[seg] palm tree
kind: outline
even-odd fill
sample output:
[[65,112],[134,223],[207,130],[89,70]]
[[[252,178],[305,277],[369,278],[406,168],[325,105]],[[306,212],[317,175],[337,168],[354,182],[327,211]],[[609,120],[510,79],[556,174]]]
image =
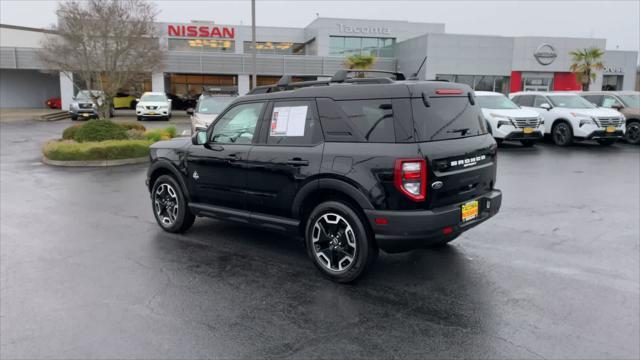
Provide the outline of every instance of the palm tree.
[[[359,69],[364,70],[371,69],[377,60],[376,56],[372,55],[355,54],[349,56],[345,61],[344,65],[349,69]],[[364,77],[364,73],[360,73],[355,76],[360,77]]]
[[604,55],[604,51],[596,47],[592,47],[572,51],[568,54],[572,57],[572,64],[570,65],[570,69],[576,76],[577,81],[582,84],[582,91],[589,91],[589,86],[596,78],[595,70],[601,70],[605,67],[602,61],[602,56]]

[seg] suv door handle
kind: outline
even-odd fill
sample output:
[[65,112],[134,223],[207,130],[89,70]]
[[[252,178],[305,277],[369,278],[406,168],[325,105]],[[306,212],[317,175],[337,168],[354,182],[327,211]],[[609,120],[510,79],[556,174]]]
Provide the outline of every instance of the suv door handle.
[[287,165],[298,166],[307,166],[309,165],[309,161],[308,160],[304,160],[300,158],[291,158],[293,159],[289,159],[286,163]]
[[233,161],[237,161],[238,159],[237,155],[235,154],[229,154],[226,158],[225,156],[225,160],[232,162]]

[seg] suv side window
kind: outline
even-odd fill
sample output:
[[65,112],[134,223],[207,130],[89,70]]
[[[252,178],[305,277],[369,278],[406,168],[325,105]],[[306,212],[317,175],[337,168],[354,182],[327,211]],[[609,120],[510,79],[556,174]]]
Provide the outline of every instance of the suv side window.
[[264,102],[248,103],[236,105],[225,113],[214,125],[211,134],[211,142],[215,143],[230,144],[248,144],[252,143],[256,128],[257,123],[264,106]]
[[278,101],[274,102],[271,113],[267,115],[269,123],[267,134],[267,144],[276,145],[312,145],[320,143],[322,139],[322,134],[316,114],[314,101],[302,100],[297,100],[293,101]]
[[535,96],[533,107],[537,107],[538,108],[543,104],[545,103],[550,104],[548,100],[545,97],[541,96],[537,95],[539,96]]
[[533,103],[534,95],[523,95],[516,97],[513,101],[520,106],[533,107]]
[[611,108],[614,106],[622,106],[622,104],[614,97],[609,95],[605,95],[603,98],[601,106],[607,108]]
[[347,118],[347,120],[352,126],[361,136],[363,141],[368,142],[387,143],[391,143],[395,142],[394,119],[392,101],[389,99],[377,99],[373,100],[348,100],[335,102],[341,107]]
[[597,106],[602,106],[602,100],[603,96],[601,95],[584,95],[581,97],[583,97],[590,102],[596,105]]
[[394,125],[394,118],[393,103],[391,99],[360,100],[350,100],[336,101],[326,98],[318,98],[317,103],[326,142],[365,142],[394,143],[396,139]]

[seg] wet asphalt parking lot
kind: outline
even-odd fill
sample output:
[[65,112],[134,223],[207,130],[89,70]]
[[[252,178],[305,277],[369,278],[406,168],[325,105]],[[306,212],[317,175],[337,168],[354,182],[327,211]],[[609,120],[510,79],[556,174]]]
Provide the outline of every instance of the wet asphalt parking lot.
[[620,143],[608,148],[589,143],[561,149],[546,143],[529,149],[511,145],[500,149],[497,187],[504,191],[503,209],[496,217],[466,233],[445,249],[381,256],[366,277],[351,285],[338,285],[322,278],[307,258],[303,246],[293,238],[240,225],[199,218],[188,234],[174,235],[163,232],[154,221],[147,190],[144,185],[146,164],[111,168],[58,168],[40,164],[40,147],[45,140],[59,136],[70,121],[48,123],[26,121],[0,124],[1,143],[0,304],[1,358],[524,358],[640,358],[640,148]]

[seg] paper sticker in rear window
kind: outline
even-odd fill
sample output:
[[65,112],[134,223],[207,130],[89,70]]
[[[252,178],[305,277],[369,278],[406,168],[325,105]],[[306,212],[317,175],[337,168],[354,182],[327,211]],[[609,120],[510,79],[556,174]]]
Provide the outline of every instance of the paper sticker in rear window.
[[304,136],[305,130],[305,124],[307,116],[308,106],[289,106],[285,107],[274,107],[272,115],[270,130],[270,136]]

